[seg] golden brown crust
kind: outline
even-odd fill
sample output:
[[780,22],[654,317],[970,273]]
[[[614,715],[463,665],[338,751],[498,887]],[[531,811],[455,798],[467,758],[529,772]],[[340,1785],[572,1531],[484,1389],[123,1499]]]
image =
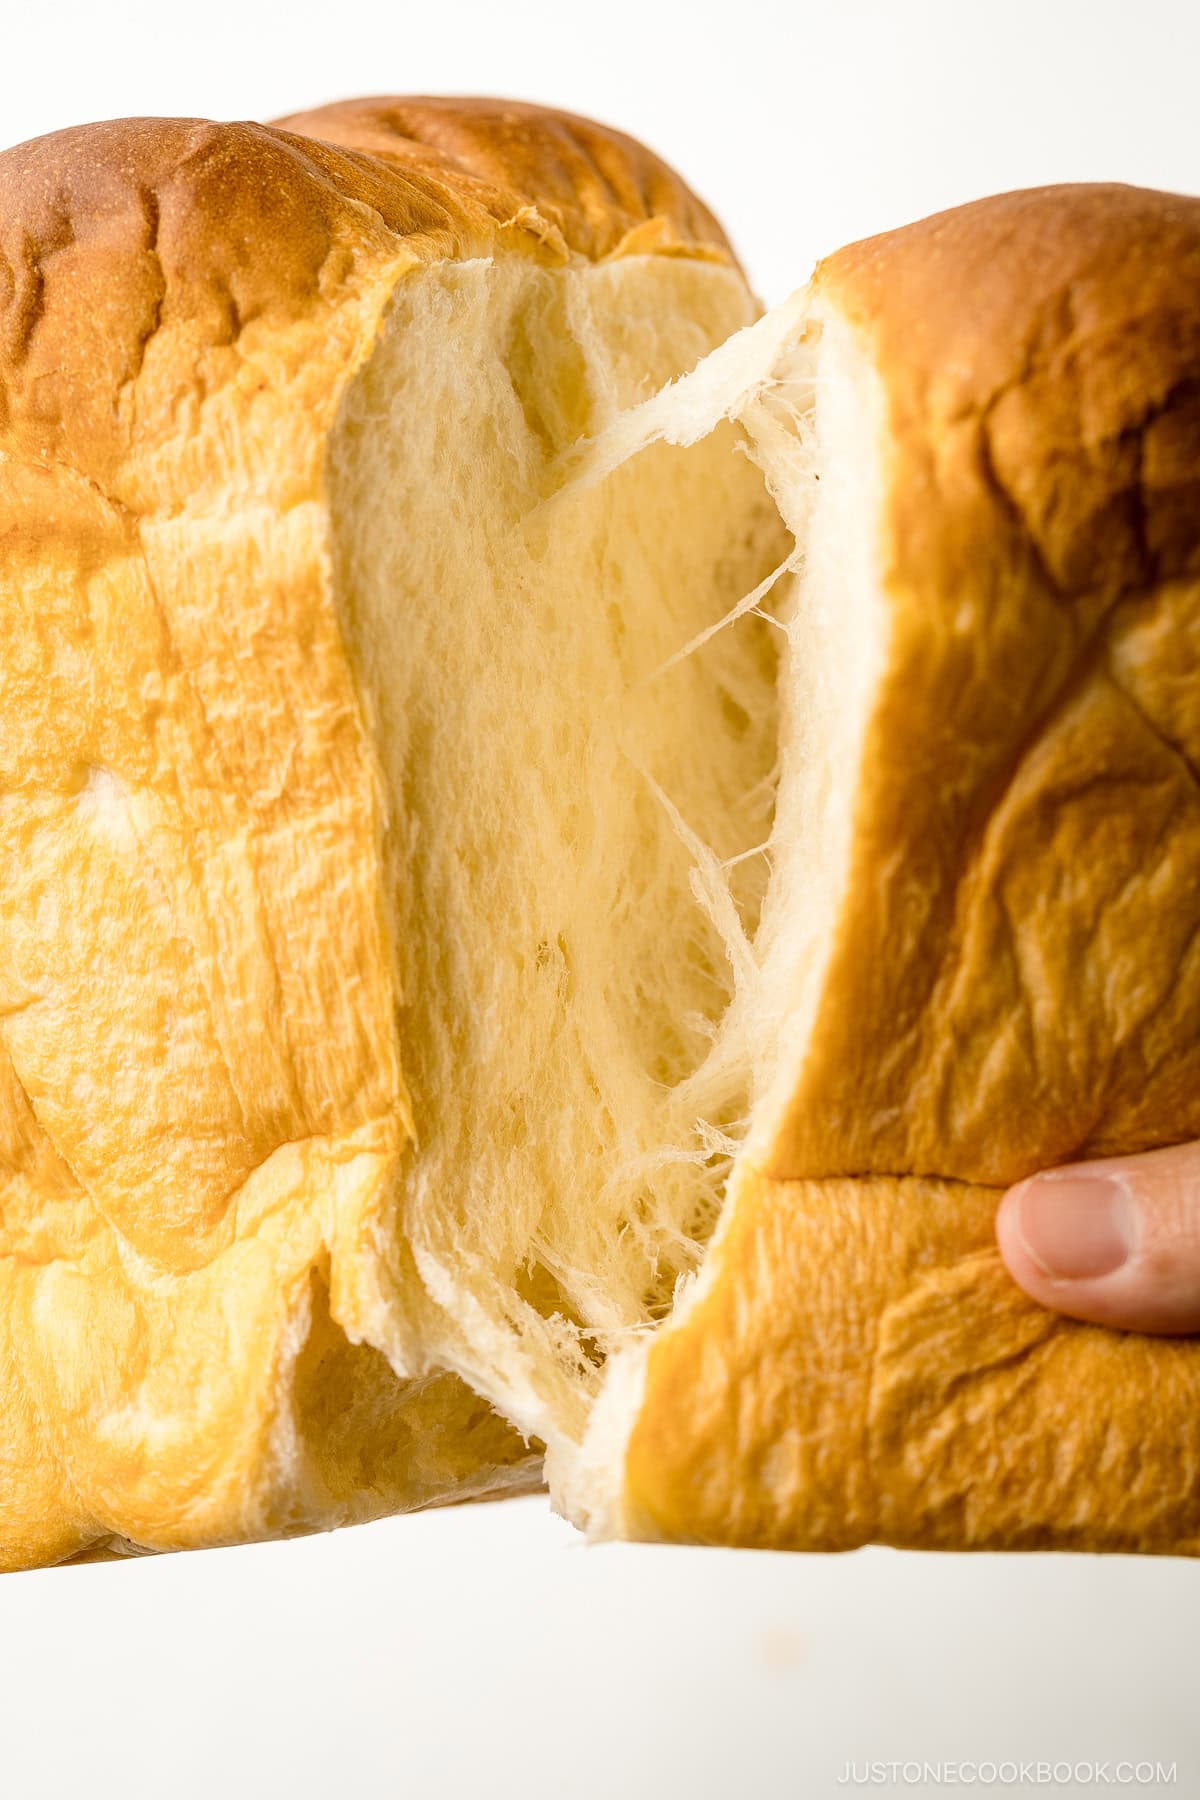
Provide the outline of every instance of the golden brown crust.
[[716,1279],[678,1332],[667,1332],[651,1352],[651,1382],[626,1455],[628,1527],[633,1535],[772,1548],[845,1549],[872,1540],[923,1548],[1061,1549],[1200,1554],[1200,1341],[1163,1342],[1061,1320],[1028,1300],[1011,1282],[994,1246],[992,1189],[916,1178],[781,1183],[750,1175],[739,1193],[730,1229],[717,1251]]
[[568,113],[525,103],[484,98],[380,97],[345,101],[275,121],[276,127],[384,160],[412,177],[423,175],[465,194],[497,224],[518,220],[543,241],[560,242],[573,253],[596,261],[624,251],[651,249],[732,261],[732,253],[721,226],[672,169],[637,141],[615,130]]
[[848,324],[883,385],[887,491],[880,552],[889,642],[858,775],[848,882],[810,1040],[787,1107],[741,1183],[707,1296],[655,1345],[628,1465],[634,1510],[652,1532],[799,1545],[891,1542],[1200,1550],[1200,1350],[1057,1323],[1018,1295],[991,1248],[991,1217],[1002,1186],[1055,1160],[1137,1151],[1200,1134],[1200,201],[1119,188],[1076,188],[1000,197],[840,252],[817,274],[816,312]]

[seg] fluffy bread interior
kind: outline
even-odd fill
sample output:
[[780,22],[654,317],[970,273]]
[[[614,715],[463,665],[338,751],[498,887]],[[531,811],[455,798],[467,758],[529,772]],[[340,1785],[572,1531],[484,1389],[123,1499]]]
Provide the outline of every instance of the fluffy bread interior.
[[[720,347],[695,373],[622,418],[580,457],[574,478],[585,485],[637,460],[652,444],[700,445],[735,423],[789,531],[793,551],[775,609],[782,640],[777,683],[777,783],[765,889],[753,945],[714,1038],[708,1069],[737,1070],[749,1103],[746,1134],[724,1184],[720,1220],[732,1217],[740,1181],[768,1151],[782,1109],[796,1088],[847,879],[854,804],[868,718],[886,655],[887,619],[880,591],[878,550],[871,522],[880,516],[882,397],[876,376],[845,324],[800,295]],[[560,1508],[596,1537],[627,1535],[622,1512],[625,1444],[639,1410],[650,1340],[648,1335],[619,1347],[609,1360],[581,1447],[551,1443],[548,1463],[552,1492]],[[719,1220],[694,1277],[680,1286],[664,1330],[682,1322],[705,1291],[721,1229]]]
[[402,285],[375,354],[347,398],[329,466],[341,619],[383,761],[391,932],[403,1001],[400,1035],[417,1130],[390,1251],[397,1287],[420,1326],[393,1360],[457,1370],[532,1437],[578,1441],[607,1356],[668,1314],[678,1285],[698,1267],[748,1104],[745,1059],[713,1054],[725,1011],[750,972],[775,800],[777,626],[755,613],[713,630],[786,559],[791,545],[761,476],[729,422],[688,448],[656,444],[599,480],[561,486],[561,459],[746,322],[750,306],[741,279],[726,269],[660,258],[554,270],[514,260],[437,266]]
[[597,268],[553,271],[515,261],[439,266],[403,286],[374,356],[348,397],[330,465],[341,617],[383,762],[390,916],[404,1010],[400,1029],[417,1130],[387,1256],[412,1331],[388,1350],[403,1374],[451,1368],[548,1449],[562,1504],[599,1530],[616,1529],[614,1480],[649,1338],[694,1291],[737,1154],[769,1130],[773,1089],[785,1095],[803,1042],[844,868],[856,763],[881,637],[861,496],[872,401],[836,321],[814,320],[803,296],[747,327],[744,293],[726,271],[634,258]]

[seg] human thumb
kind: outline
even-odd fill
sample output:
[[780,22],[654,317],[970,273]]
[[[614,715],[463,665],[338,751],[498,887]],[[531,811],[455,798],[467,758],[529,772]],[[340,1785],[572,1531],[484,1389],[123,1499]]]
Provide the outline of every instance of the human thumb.
[[1178,1334],[1200,1331],[1200,1142],[1130,1157],[1067,1165],[1040,1173],[1007,1191],[997,1217],[997,1238],[1006,1263],[1015,1280],[1035,1300],[1071,1317],[1129,1330]]

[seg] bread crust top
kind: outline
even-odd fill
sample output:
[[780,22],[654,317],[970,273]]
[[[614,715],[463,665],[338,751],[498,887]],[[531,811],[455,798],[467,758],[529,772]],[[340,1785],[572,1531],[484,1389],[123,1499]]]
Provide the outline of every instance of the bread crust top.
[[645,146],[621,132],[570,113],[528,103],[484,98],[378,97],[344,101],[276,120],[275,127],[376,159],[414,183],[428,182],[435,191],[444,185],[465,212],[475,212],[494,229],[521,228],[552,255],[573,254],[595,261],[649,248],[722,261],[734,260],[721,225],[672,169]]
[[68,459],[105,484],[132,439],[131,392],[136,383],[141,431],[172,430],[204,352],[239,348],[251,324],[280,333],[362,287],[368,269],[503,250],[554,262],[648,252],[733,262],[729,246],[712,216],[660,159],[621,134],[562,113],[502,101],[376,99],[324,107],[271,125],[146,118],[97,123],[55,133],[0,153],[0,433],[24,452]]
[[896,527],[898,555],[949,575],[947,530],[965,525],[932,486],[950,439],[969,420],[979,421],[985,475],[998,511],[1009,514],[1009,530],[996,532],[995,558],[1012,550],[1020,536],[1047,588],[1063,598],[1130,589],[1190,568],[1200,534],[1195,487],[1164,482],[1156,459],[1142,463],[1143,440],[1170,413],[1193,451],[1200,445],[1200,409],[1195,396],[1200,361],[1200,199],[1111,184],[1078,184],[1003,194],[966,205],[838,251],[818,268],[813,291],[871,341],[871,356],[887,389],[891,426],[906,462],[892,481],[906,508]]

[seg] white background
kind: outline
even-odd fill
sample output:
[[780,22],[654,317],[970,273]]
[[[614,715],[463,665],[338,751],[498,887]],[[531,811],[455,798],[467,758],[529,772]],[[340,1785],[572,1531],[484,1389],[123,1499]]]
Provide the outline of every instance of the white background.
[[[877,1550],[829,1560],[626,1547],[587,1550],[535,1500],[396,1521],[309,1542],[9,1577],[0,1584],[0,1800],[105,1799],[513,1796],[624,1800],[984,1791],[911,1782],[859,1791],[838,1776],[868,1760],[1149,1759],[1178,1764],[1176,1786],[1124,1790],[1200,1795],[1200,1665],[1192,1626],[1200,1599],[1200,1568],[1123,1559],[918,1557]],[[141,112],[258,118],[359,92],[477,92],[544,100],[592,114],[642,136],[684,171],[729,225],[760,292],[773,301],[804,279],[814,258],[848,239],[994,189],[1067,179],[1116,178],[1200,192],[1200,6],[1193,0],[1094,5],[1021,0],[780,0],[323,0],[201,0],[0,2],[0,140],[9,142],[86,119]],[[1104,1792],[1098,1783],[1029,1792]]]

